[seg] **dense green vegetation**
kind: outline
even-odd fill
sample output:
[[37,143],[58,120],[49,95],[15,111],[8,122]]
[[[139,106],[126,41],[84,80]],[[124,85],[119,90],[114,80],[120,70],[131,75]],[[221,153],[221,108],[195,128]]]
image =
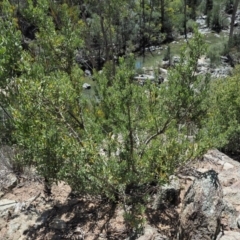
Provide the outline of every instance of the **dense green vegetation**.
[[[222,10],[229,11],[230,1],[194,1],[186,0],[160,1],[148,0],[117,1],[113,0],[97,1],[55,1],[45,0],[11,1],[3,0],[0,4],[0,94],[2,113],[8,120],[2,124],[2,143],[13,144],[19,150],[15,160],[22,166],[35,166],[40,174],[49,182],[66,181],[78,193],[106,196],[111,201],[132,205],[131,210],[126,211],[126,220],[131,227],[135,227],[142,222],[141,216],[152,185],[159,186],[168,181],[168,177],[176,171],[178,167],[190,160],[200,156],[211,147],[225,147],[232,146],[232,151],[238,151],[240,146],[231,144],[239,135],[239,108],[238,85],[239,67],[230,78],[211,81],[210,75],[196,75],[198,59],[207,52],[203,37],[197,30],[194,21],[199,14],[207,14],[206,23],[218,32],[227,26],[221,17]],[[147,82],[142,87],[134,81],[135,67],[134,53],[145,55],[145,48],[152,45],[158,45],[172,40],[179,33],[187,35],[188,31],[194,31],[193,38],[184,44],[180,52],[180,62],[169,70],[168,81],[160,85]],[[89,98],[81,87],[86,80],[84,72],[86,68],[92,71],[96,90]],[[224,51],[219,50],[218,54],[227,54],[234,45],[234,40],[223,44]],[[208,52],[214,55],[214,47]],[[102,69],[101,74],[96,71]]]

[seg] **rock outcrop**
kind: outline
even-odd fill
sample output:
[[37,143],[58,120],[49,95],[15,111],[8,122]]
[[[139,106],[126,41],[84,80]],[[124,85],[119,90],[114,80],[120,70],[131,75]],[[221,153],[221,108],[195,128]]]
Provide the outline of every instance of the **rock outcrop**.
[[200,177],[196,178],[193,183],[187,191],[183,201],[183,207],[182,211],[180,215],[180,222],[178,240],[197,240],[202,239],[211,240],[215,240],[220,232],[220,225],[221,215],[223,208],[223,195],[222,188],[219,181],[217,173],[213,169],[204,173],[200,174]]

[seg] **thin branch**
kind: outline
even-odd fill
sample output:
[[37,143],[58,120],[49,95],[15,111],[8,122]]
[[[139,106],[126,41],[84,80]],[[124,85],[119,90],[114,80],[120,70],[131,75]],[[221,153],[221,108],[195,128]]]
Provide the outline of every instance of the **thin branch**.
[[12,120],[13,120],[13,119],[7,111],[3,106],[0,101],[0,106],[6,115]]
[[85,128],[83,123],[78,120],[76,116],[74,116],[74,114],[72,112],[68,111],[66,112],[77,122],[80,127],[80,128],[84,130]]
[[173,119],[168,119],[161,130],[159,130],[154,134],[149,137],[144,143],[145,146],[140,155],[140,157],[141,159],[143,155],[147,146],[153,139],[162,134],[165,132],[168,126],[172,120]]
[[165,124],[163,128],[160,130],[159,130],[154,134],[147,139],[144,143],[146,145],[148,145],[150,142],[151,141],[158,136],[164,133],[167,127],[171,121],[172,120],[168,120]]
[[78,134],[66,120],[62,113],[56,109],[58,114],[59,114],[62,119],[69,129],[74,135],[77,140],[78,140],[82,147],[84,147],[84,146],[81,139],[80,138]]

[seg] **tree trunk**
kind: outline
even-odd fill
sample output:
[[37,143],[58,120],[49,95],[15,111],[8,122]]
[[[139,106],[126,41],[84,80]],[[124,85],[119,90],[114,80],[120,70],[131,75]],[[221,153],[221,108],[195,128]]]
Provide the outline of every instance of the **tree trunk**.
[[213,0],[207,0],[206,2],[205,11],[205,15],[206,15],[212,10],[213,6]]
[[104,24],[104,18],[101,14],[100,16],[100,24],[103,37],[105,52],[105,60],[108,61],[109,59],[109,48],[108,44],[109,46],[107,34]]
[[163,33],[165,30],[165,13],[164,4],[164,0],[161,0],[161,32]]
[[145,57],[145,13],[144,9],[145,5],[145,0],[142,0],[142,7],[141,5],[142,9],[142,27],[141,25],[142,30],[141,28],[142,34],[141,38],[142,44],[141,42],[142,48],[143,61],[144,63]]
[[186,11],[187,5],[186,0],[184,0],[184,33],[186,41],[187,39],[187,18]]
[[230,27],[229,40],[228,44],[230,48],[232,38],[233,36],[234,24],[237,10],[240,0],[235,0],[233,8],[233,12],[232,14]]

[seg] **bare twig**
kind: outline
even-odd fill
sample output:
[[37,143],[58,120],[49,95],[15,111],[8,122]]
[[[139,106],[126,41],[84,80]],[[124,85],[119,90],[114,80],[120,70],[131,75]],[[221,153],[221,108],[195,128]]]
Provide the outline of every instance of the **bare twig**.
[[26,210],[30,207],[31,203],[35,201],[41,194],[41,193],[40,191],[37,195],[29,200],[28,201],[26,204]]

